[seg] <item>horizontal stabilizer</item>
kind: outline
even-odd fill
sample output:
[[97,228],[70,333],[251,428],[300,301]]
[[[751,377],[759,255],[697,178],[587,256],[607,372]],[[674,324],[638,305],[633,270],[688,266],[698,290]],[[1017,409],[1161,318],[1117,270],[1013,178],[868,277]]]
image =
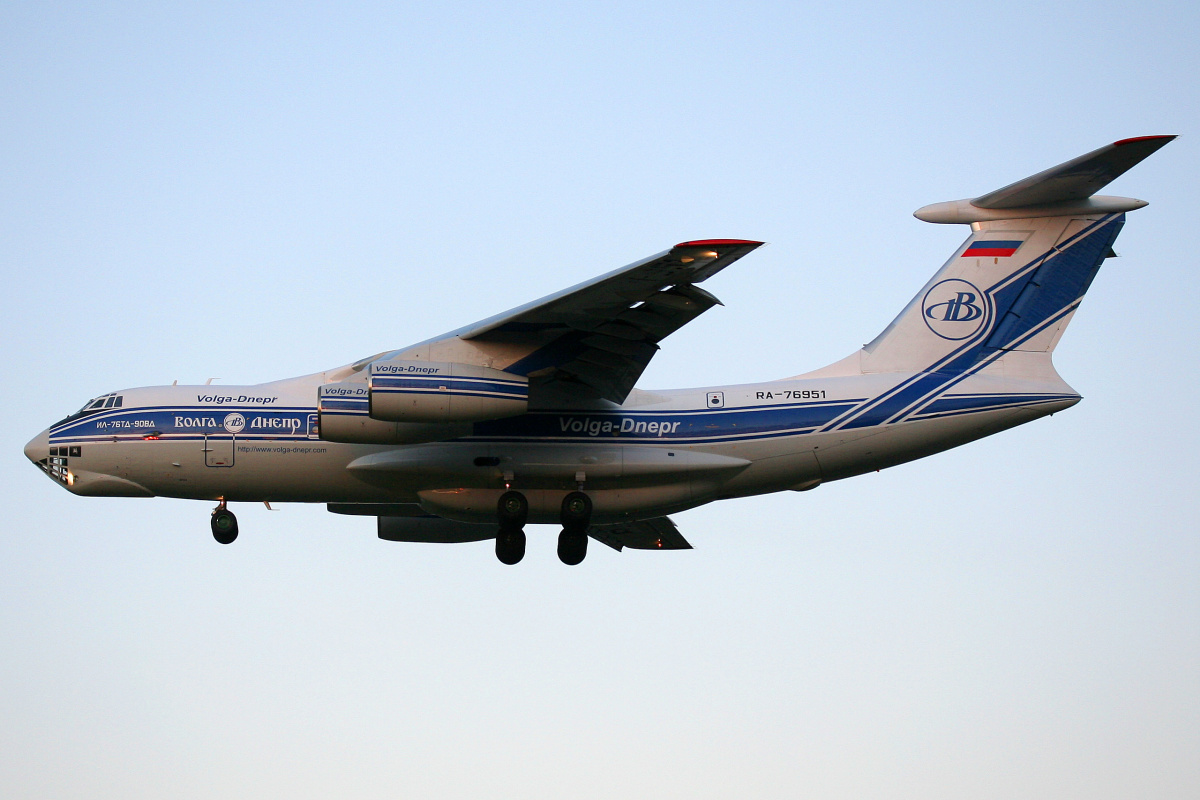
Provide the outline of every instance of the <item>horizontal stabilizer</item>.
[[939,223],[967,223],[1016,218],[1118,213],[1144,207],[1147,202],[1130,198],[1098,196],[1094,194],[1176,137],[1165,135],[1137,137],[1118,141],[974,199],[938,203],[921,208],[913,215],[924,221]]
[[972,206],[989,209],[1005,209],[1087,199],[1128,170],[1172,140],[1175,136],[1144,136],[1119,141],[1103,147],[973,200]]

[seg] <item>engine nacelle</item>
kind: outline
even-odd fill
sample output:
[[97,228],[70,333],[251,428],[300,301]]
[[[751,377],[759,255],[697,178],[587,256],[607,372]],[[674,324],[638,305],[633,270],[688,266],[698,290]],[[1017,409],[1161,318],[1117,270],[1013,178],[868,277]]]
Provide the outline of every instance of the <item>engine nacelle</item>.
[[384,444],[410,444],[445,440],[467,435],[471,432],[471,422],[414,423],[376,420],[369,416],[369,389],[365,382],[328,383],[320,387],[318,399],[318,435],[322,440],[343,443]]
[[409,361],[392,360],[371,364],[367,387],[368,415],[375,420],[415,423],[436,423],[482,421],[521,415],[528,410],[528,377],[486,367],[449,362]]

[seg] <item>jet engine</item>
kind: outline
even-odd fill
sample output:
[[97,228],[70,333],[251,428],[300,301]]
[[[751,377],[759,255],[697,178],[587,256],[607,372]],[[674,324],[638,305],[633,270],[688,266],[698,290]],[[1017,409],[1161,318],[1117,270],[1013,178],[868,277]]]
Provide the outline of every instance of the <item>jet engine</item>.
[[320,439],[330,442],[372,444],[410,444],[437,441],[468,435],[471,431],[471,422],[449,422],[419,423],[376,420],[369,416],[369,390],[367,382],[347,382],[325,384],[320,387],[318,399],[318,429]]
[[372,419],[393,422],[424,423],[474,422],[522,415],[528,409],[528,377],[486,367],[450,362],[410,361],[393,360],[373,363],[370,367],[367,389],[368,414]]

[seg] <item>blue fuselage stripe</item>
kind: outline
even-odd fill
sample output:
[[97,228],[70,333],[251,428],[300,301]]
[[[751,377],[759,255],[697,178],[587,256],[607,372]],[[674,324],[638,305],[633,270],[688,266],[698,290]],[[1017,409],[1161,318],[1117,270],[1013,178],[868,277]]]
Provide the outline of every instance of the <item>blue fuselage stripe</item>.
[[[541,411],[504,419],[474,423],[469,441],[594,442],[615,439],[683,444],[707,444],[775,438],[813,433],[853,408],[862,406],[862,399],[805,404],[663,411]],[[295,408],[264,410],[259,408],[129,407],[75,421],[50,432],[54,444],[153,438],[168,441],[197,441],[205,439],[316,439],[316,408]],[[1073,399],[1074,395],[1005,394],[943,396],[922,410],[920,418],[978,412]],[[322,415],[362,417],[366,403],[337,401],[341,409],[322,408]]]

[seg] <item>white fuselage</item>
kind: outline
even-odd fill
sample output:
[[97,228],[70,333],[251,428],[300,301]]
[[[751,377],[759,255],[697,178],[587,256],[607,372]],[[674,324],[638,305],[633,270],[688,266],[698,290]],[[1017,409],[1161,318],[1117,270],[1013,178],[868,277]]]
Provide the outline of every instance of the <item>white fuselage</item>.
[[[724,498],[803,489],[931,454],[1066,408],[1080,398],[1054,374],[1047,357],[1011,377],[999,362],[965,378],[930,381],[930,374],[837,374],[837,366],[806,376],[765,383],[659,392],[634,391],[623,405],[599,402],[574,408],[535,408],[521,416],[473,424],[469,436],[407,445],[345,444],[321,440],[315,402],[324,374],[253,386],[172,386],[118,391],[120,405],[59,422],[29,444],[29,457],[50,455],[46,468],[72,492],[83,495],[153,496],[234,501],[354,503],[418,503],[431,513],[467,522],[492,520],[497,496],[510,486],[530,497],[530,522],[555,522],[561,497],[582,485],[593,499],[597,523],[654,517]],[[917,387],[918,401],[898,400],[905,386]]]

